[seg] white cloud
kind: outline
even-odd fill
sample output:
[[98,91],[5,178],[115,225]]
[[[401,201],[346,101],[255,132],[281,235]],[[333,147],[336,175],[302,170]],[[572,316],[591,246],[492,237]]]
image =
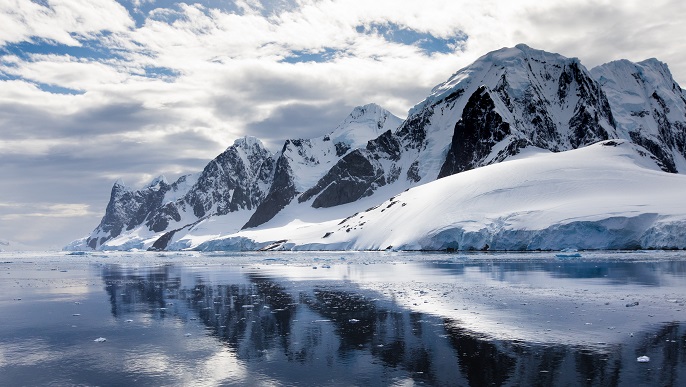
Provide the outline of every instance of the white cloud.
[[52,217],[56,218],[73,217],[81,217],[95,215],[89,210],[90,206],[88,204],[76,203],[4,203],[0,202],[0,220],[5,221],[9,221],[25,217]]
[[133,21],[124,7],[112,0],[47,0],[47,7],[37,2],[22,0],[5,0],[0,5],[0,23],[3,27],[0,31],[0,43],[4,44],[24,41],[43,40],[74,46],[80,46],[79,37],[92,38],[96,36],[102,31],[120,32],[125,31],[133,26]]
[[[0,4],[0,128],[1,192],[11,192],[12,201],[24,194],[40,203],[58,201],[68,203],[74,195],[87,195],[92,212],[101,213],[107,200],[111,178],[122,176],[135,183],[161,173],[179,174],[196,170],[243,134],[258,134],[275,151],[284,138],[317,136],[332,129],[354,106],[376,101],[400,116],[429,93],[430,88],[488,51],[520,43],[578,58],[589,67],[622,57],[637,61],[653,56],[668,63],[677,81],[686,85],[686,52],[683,39],[686,2],[658,0],[648,3],[636,1],[476,1],[442,0],[409,1],[389,0],[310,0],[263,2],[254,0],[235,2],[236,12],[186,4],[146,12],[157,3],[150,0],[131,0],[123,5],[113,0],[50,0],[41,3],[22,0],[9,0]],[[384,34],[360,32],[360,26],[391,26],[440,39],[468,37],[455,54],[432,53],[414,45],[388,42]],[[33,52],[17,52],[9,43],[33,42]],[[322,60],[300,63],[288,63],[298,55]],[[62,186],[58,190],[44,190],[45,181]],[[81,92],[77,95],[63,94],[52,87]],[[87,188],[74,194],[75,180]],[[131,15],[146,19],[137,25]],[[64,45],[82,48],[71,53]],[[34,174],[33,180],[21,175]]]

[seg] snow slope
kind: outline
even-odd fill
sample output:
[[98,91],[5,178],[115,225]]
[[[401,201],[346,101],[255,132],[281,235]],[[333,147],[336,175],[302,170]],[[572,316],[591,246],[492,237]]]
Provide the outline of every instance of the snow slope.
[[661,160],[669,172],[686,173],[686,94],[674,80],[666,64],[654,59],[650,59],[636,63],[626,60],[614,61],[592,69],[591,73],[597,79],[608,98],[620,137],[628,139],[646,148]]
[[608,140],[584,148],[556,153],[528,147],[515,159],[453,175],[406,191],[375,207],[343,220],[320,223],[307,223],[297,219],[280,227],[245,230],[228,237],[192,246],[199,249],[237,249],[241,246],[263,247],[271,245],[276,248],[301,250],[383,249],[406,250],[485,249],[489,250],[584,249],[686,248],[686,202],[682,199],[686,188],[686,176],[663,172],[654,157],[642,148],[624,140]]
[[[683,234],[679,225],[665,220],[669,210],[659,211],[659,219],[646,212],[608,211],[619,203],[597,199],[601,205],[591,206],[593,190],[577,190],[593,181],[594,171],[604,171],[609,176],[618,165],[608,149],[577,162],[587,176],[561,173],[579,169],[567,168],[538,173],[534,167],[528,179],[536,186],[530,193],[517,185],[518,171],[503,172],[491,183],[484,177],[465,186],[454,187],[450,198],[436,197],[435,191],[449,183],[434,181],[505,161],[530,159],[532,163],[561,162],[565,157],[532,155],[532,151],[563,152],[614,138],[618,149],[634,152],[630,158],[647,168],[686,175],[686,96],[664,63],[651,59],[637,63],[616,61],[588,70],[578,60],[520,45],[489,52],[433,89],[427,98],[412,108],[404,122],[374,103],[356,108],[335,130],[317,138],[287,140],[279,153],[271,154],[256,138],[241,139],[207,165],[200,174],[186,175],[170,185],[162,176],[140,191],[116,183],[104,218],[90,236],[72,243],[67,249],[258,249],[270,244],[270,248],[377,249],[530,249],[562,248],[564,244],[582,248],[670,247],[669,233]],[[425,193],[417,205],[405,201],[397,220],[414,225],[403,238],[393,220],[371,227],[370,215],[379,213],[379,219],[395,214],[398,201],[386,201],[408,190]],[[464,195],[490,184],[506,184],[473,198]],[[569,204],[554,206],[538,192],[549,192]],[[586,227],[599,227],[607,232],[594,240],[586,235]],[[639,186],[644,175],[629,175],[621,184]],[[544,206],[512,212],[535,198]],[[468,174],[461,179],[504,171],[497,168]],[[597,218],[577,217],[570,212],[583,213],[593,207]],[[437,202],[454,203],[459,209],[435,207]],[[645,224],[656,225],[651,236],[635,233],[647,231]],[[425,221],[433,223],[443,219],[442,227],[420,226]],[[508,202],[511,194],[524,192],[517,202]],[[564,181],[544,181],[547,172]],[[623,198],[633,191],[617,191],[615,196]],[[568,218],[552,216],[563,208]],[[664,181],[680,177],[664,177],[655,187]],[[493,213],[503,201],[507,206]],[[400,214],[414,212],[409,219]],[[639,194],[638,202],[649,199]]]

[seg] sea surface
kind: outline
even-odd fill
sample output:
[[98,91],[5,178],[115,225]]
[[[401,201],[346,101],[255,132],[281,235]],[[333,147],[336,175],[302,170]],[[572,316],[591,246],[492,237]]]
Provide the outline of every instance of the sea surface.
[[446,254],[379,252],[350,253],[274,252],[269,253],[109,252],[70,255],[65,252],[0,253],[0,386],[390,386],[686,386],[686,252],[647,251],[643,252],[519,253],[464,253]]

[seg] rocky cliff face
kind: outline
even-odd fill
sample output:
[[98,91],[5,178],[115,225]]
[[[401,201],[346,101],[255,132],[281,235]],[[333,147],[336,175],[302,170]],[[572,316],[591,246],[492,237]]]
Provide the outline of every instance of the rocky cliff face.
[[686,94],[674,80],[666,64],[653,58],[639,63],[633,63],[626,60],[615,61],[592,69],[591,72],[597,80],[608,97],[611,108],[616,119],[619,136],[644,147],[654,154],[662,163],[667,171],[686,173]]
[[455,74],[446,82],[435,87],[430,96],[411,110],[407,119],[397,131],[387,133],[368,143],[364,149],[345,157],[311,189],[304,194],[301,199],[315,198],[311,205],[328,207],[348,203],[370,195],[383,185],[396,184],[401,190],[413,185],[496,162],[518,153],[521,148],[531,145],[557,152],[572,149],[616,136],[615,124],[607,98],[591,74],[576,60],[519,45],[490,53]]
[[154,246],[161,249],[165,247],[175,232],[190,227],[203,219],[215,216],[228,216],[239,211],[252,211],[252,215],[243,227],[254,227],[271,219],[297,196],[313,185],[339,160],[385,131],[396,128],[403,121],[375,103],[358,107],[330,134],[311,139],[292,139],[286,141],[281,151],[275,155],[270,153],[259,140],[251,137],[241,138],[214,159],[199,174],[183,176],[171,185],[162,176],[141,190],[129,189],[120,182],[115,183],[106,212],[99,226],[81,243],[75,243],[75,247],[99,248],[108,241],[135,230],[154,239],[156,234],[162,236]]
[[[307,192],[312,191],[312,187],[322,186],[321,179],[325,180],[342,160],[348,160],[355,157],[358,148],[382,133],[398,128],[402,120],[374,103],[356,108],[333,132],[324,136],[312,139],[286,140],[276,163],[276,169],[273,182],[265,199],[243,228],[256,227],[270,220],[287,205],[300,195],[298,202],[306,201],[313,196]],[[326,199],[321,199],[316,206],[325,206]]]
[[238,140],[208,164],[200,174],[183,176],[171,185],[162,177],[156,179],[146,187],[140,190],[133,190],[126,187],[119,181],[113,186],[109,203],[101,223],[86,241],[88,246],[95,249],[124,232],[139,228],[151,235],[169,230],[183,227],[202,218],[214,215],[224,215],[244,209],[250,210],[256,208],[266,195],[266,190],[272,179],[275,163],[272,155],[256,138],[246,137]]
[[462,115],[455,126],[452,142],[446,160],[439,173],[441,177],[500,161],[507,157],[518,153],[522,147],[533,146],[557,152],[578,148],[598,141],[616,137],[616,125],[607,99],[601,88],[588,71],[576,59],[532,49],[524,44],[511,49],[504,49],[487,54],[474,64],[458,72],[453,78],[460,81],[449,81],[436,89],[472,90],[475,80],[480,86],[469,96]]
[[241,228],[252,228],[265,224],[289,207],[324,209],[351,203],[379,194],[378,202],[414,186],[457,173],[499,162],[519,153],[524,147],[536,147],[556,152],[575,149],[606,139],[625,139],[646,148],[666,171],[686,173],[686,94],[673,79],[666,65],[653,59],[638,63],[623,61],[612,62],[589,71],[577,60],[519,45],[488,53],[435,87],[427,98],[412,108],[404,121],[375,104],[358,107],[330,134],[311,139],[289,139],[277,154],[270,154],[257,139],[248,138],[239,140],[207,165],[201,173],[182,177],[171,185],[161,178],[141,190],[130,190],[119,183],[115,184],[105,216],[100,225],[85,241],[90,248],[98,248],[122,235],[144,230],[137,242],[147,237],[158,241],[154,247],[165,248],[175,232],[192,227],[205,219],[241,213]]

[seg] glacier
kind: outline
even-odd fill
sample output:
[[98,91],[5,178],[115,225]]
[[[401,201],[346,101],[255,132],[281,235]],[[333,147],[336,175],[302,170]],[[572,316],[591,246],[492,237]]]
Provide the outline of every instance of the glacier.
[[682,198],[686,188],[686,176],[662,171],[654,157],[640,147],[625,140],[607,140],[584,148],[556,153],[532,148],[517,158],[457,174],[408,190],[374,207],[340,221],[304,223],[293,213],[295,220],[282,226],[242,231],[230,237],[189,245],[200,250],[217,249],[238,249],[241,243],[251,242],[253,248],[271,245],[281,249],[299,250],[558,250],[567,248],[590,249],[686,249],[686,204]]
[[70,244],[66,249],[239,250],[282,249],[323,250],[521,250],[686,248],[683,212],[679,199],[686,170],[686,94],[672,77],[667,65],[654,58],[641,62],[615,61],[587,70],[579,60],[521,45],[489,52],[433,89],[428,97],[411,108],[403,121],[375,103],[357,107],[332,131],[312,139],[288,139],[279,152],[271,153],[254,137],[239,139],[198,173],[184,176],[171,184],[162,176],[138,191],[116,181],[103,221],[91,234]]

